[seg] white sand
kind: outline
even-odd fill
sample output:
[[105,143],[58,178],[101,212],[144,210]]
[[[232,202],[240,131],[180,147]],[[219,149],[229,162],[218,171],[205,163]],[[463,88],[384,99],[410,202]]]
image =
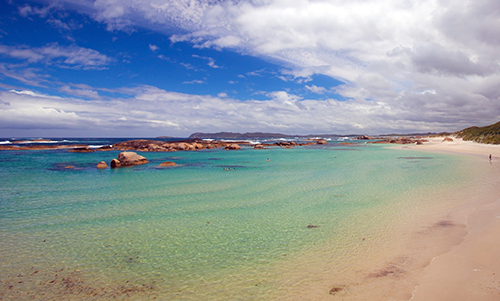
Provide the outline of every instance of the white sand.
[[[435,257],[419,276],[411,300],[500,300],[500,177],[486,180],[493,182],[493,187],[498,187],[490,192],[487,197],[491,198],[492,202],[478,206],[466,213],[466,228],[467,232],[462,243],[452,247],[450,251]],[[500,165],[500,145],[485,145],[453,138],[454,142],[443,142],[443,138],[433,138],[423,145],[401,146],[403,148],[408,148],[414,150],[461,153],[466,154],[484,156],[486,162],[490,153],[492,156],[491,168],[500,169],[495,165]]]
[[466,154],[479,155],[487,157],[490,153],[493,158],[500,160],[500,145],[482,144],[474,142],[468,141],[464,141],[461,139],[452,138],[453,142],[443,141],[443,138],[428,138],[429,142],[426,142],[422,145],[418,145],[407,147],[416,150],[433,151],[450,152]]

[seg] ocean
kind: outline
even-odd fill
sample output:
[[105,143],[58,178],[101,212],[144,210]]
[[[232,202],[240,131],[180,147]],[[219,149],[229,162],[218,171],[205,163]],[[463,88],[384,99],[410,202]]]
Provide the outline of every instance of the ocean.
[[[98,170],[95,166],[100,161],[110,162],[119,152],[72,153],[62,150],[0,151],[0,300],[97,300],[111,298],[131,300],[315,300],[355,290],[348,288],[364,281],[384,281],[370,276],[407,246],[408,233],[443,221],[443,216],[466,201],[454,196],[476,176],[471,167],[478,164],[479,158],[439,153],[427,153],[341,139],[330,140],[328,144],[297,147],[290,149],[275,147],[259,150],[243,146],[241,150],[221,150],[183,151],[162,153],[138,152],[149,160],[149,164],[126,168]],[[82,143],[99,146],[129,139],[88,139],[66,138],[53,141],[71,144]],[[177,166],[159,168],[159,163],[172,160]],[[355,145],[340,145],[347,141]],[[389,277],[397,272],[389,270]]]

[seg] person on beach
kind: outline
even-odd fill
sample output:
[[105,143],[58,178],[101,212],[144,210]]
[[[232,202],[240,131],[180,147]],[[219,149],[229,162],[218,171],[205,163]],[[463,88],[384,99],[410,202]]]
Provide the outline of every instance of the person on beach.
[[493,160],[492,159],[492,155],[490,153],[489,155],[489,161]]

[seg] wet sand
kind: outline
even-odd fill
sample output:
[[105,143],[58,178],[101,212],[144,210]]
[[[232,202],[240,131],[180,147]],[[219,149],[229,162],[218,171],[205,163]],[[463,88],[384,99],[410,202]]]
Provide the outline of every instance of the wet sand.
[[487,162],[489,154],[493,155],[490,167],[494,170],[493,177],[482,179],[492,186],[491,191],[484,191],[475,196],[477,206],[466,209],[462,214],[467,233],[461,243],[451,247],[450,251],[434,257],[428,266],[419,275],[410,300],[500,300],[500,241],[500,185],[495,184],[500,181],[499,173],[500,157],[500,145],[485,145],[454,138],[454,142],[443,142],[443,138],[432,138],[430,142],[423,145],[407,146],[405,147],[413,150],[449,152],[480,156]]

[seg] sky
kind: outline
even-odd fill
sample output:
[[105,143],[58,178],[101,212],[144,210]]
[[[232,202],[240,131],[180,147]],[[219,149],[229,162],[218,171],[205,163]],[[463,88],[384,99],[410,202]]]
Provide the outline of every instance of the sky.
[[195,132],[264,132],[290,134],[376,134],[455,131],[471,126],[484,126],[500,121],[500,2],[496,0],[248,0],[40,0],[36,1],[0,0],[0,137],[186,137]]

